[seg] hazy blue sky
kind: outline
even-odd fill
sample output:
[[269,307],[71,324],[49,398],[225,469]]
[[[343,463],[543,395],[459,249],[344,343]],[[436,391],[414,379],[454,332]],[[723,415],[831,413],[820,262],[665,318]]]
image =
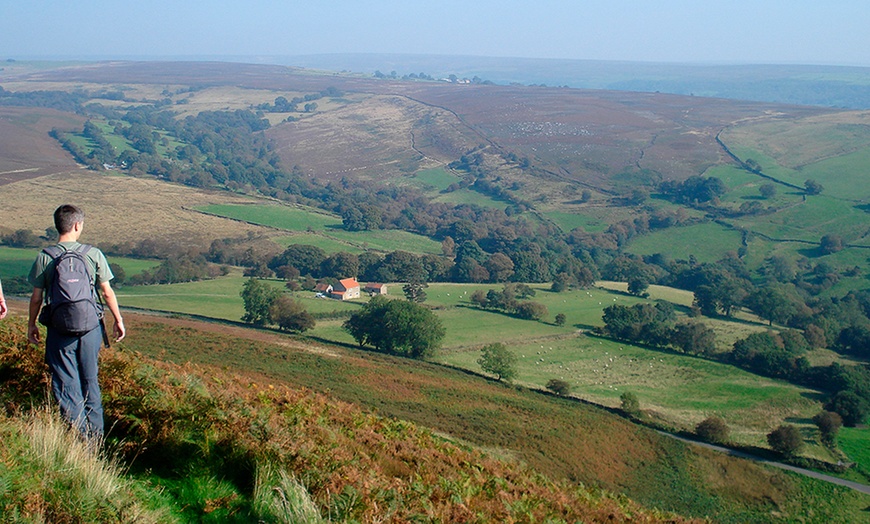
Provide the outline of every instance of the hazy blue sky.
[[486,56],[687,62],[836,64],[870,66],[870,2],[864,0],[735,0],[720,2],[693,0],[445,0],[343,0],[302,2],[270,0],[231,1],[139,0],[0,0],[0,59],[38,57],[154,57],[219,55],[262,56],[355,52],[382,53],[451,54]]

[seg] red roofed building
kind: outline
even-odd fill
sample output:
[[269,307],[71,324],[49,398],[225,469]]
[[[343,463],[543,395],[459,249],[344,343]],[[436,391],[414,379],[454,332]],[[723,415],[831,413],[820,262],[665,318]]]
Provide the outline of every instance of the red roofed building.
[[330,294],[331,297],[339,300],[349,300],[361,297],[360,296],[360,284],[353,278],[341,279],[333,288],[332,292]]
[[367,283],[364,289],[365,292],[371,295],[387,295],[388,293],[386,284],[378,283]]

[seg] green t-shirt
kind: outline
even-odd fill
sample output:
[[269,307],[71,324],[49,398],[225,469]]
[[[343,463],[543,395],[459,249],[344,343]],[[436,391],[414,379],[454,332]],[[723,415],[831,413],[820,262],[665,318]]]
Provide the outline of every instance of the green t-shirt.
[[[54,268],[53,258],[41,250],[30,270],[28,278],[31,285],[36,288],[46,289],[53,276]],[[114,277],[107,260],[102,252],[95,247],[92,247],[85,256],[91,276],[95,279],[94,283],[95,287],[99,287],[101,283],[111,281]],[[80,244],[79,242],[61,242],[56,245],[65,250],[69,250],[77,248]]]

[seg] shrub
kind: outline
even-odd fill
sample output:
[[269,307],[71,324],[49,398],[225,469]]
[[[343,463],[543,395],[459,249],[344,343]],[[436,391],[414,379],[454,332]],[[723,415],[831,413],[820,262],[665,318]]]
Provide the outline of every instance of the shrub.
[[516,358],[514,354],[508,350],[504,344],[500,343],[494,343],[483,347],[478,362],[484,372],[496,375],[498,381],[511,381],[517,374],[516,365]]
[[639,400],[635,394],[630,392],[625,392],[620,395],[621,407],[624,412],[631,415],[637,415],[640,411],[640,405]]
[[554,378],[549,380],[546,385],[546,388],[552,392],[558,395],[567,395],[570,391],[571,387],[569,383],[563,380]]
[[867,416],[870,407],[866,401],[853,391],[849,390],[844,390],[838,392],[833,398],[825,407],[826,410],[834,412],[840,415],[844,424],[848,427],[853,427],[862,423]]
[[768,443],[773,450],[785,456],[792,456],[797,454],[803,448],[804,442],[803,437],[797,427],[786,424],[778,427],[767,435],[767,439]]
[[840,428],[843,424],[843,420],[841,416],[835,412],[823,411],[813,417],[812,421],[816,424],[820,431],[822,442],[826,445],[831,446],[835,443],[836,436]]
[[720,444],[727,442],[730,430],[724,420],[716,416],[712,416],[705,419],[696,425],[695,432],[698,437],[708,442]]

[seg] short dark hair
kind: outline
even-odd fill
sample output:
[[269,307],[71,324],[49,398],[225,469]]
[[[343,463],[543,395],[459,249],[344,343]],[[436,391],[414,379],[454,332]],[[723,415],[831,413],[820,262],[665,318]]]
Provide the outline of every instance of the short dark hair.
[[57,208],[54,213],[54,219],[55,227],[60,235],[71,232],[75,224],[84,220],[84,211],[75,205],[65,204]]

